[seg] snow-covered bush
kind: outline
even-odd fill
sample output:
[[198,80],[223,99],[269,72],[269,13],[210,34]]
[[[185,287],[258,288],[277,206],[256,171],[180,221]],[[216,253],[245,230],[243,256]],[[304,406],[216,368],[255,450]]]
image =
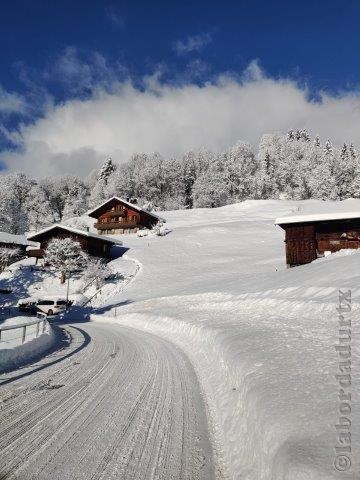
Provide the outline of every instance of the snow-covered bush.
[[107,278],[111,276],[113,272],[105,262],[100,259],[94,259],[96,260],[91,259],[88,263],[85,271],[83,277],[84,286],[84,290],[91,284],[95,284],[97,289],[101,288]]
[[59,271],[61,275],[61,283],[65,282],[66,275],[77,270],[82,270],[89,262],[87,254],[82,249],[80,243],[69,238],[65,238],[61,239],[52,239],[45,250],[45,254],[44,256],[45,262]]
[[167,235],[170,231],[162,222],[159,222],[158,224],[153,227],[152,232],[153,233],[158,236],[163,236]]

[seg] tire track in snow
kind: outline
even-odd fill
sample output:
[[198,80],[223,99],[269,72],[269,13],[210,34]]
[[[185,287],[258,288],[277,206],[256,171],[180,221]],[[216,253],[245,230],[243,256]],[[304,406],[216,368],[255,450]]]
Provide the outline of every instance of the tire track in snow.
[[[114,479],[135,480],[165,479],[170,480],[210,480],[214,478],[211,447],[208,438],[206,415],[196,376],[190,363],[182,352],[172,344],[152,334],[113,324],[82,323],[80,331],[74,326],[66,326],[74,341],[63,353],[65,360],[52,364],[55,353],[22,370],[30,375],[19,376],[18,371],[1,376],[0,381],[8,381],[6,387],[15,393],[0,405],[2,419],[0,430],[1,455],[0,462],[0,479],[73,480],[110,480]],[[64,356],[83,340],[81,330],[91,337],[91,341],[71,357]],[[47,368],[37,369],[47,364]]]

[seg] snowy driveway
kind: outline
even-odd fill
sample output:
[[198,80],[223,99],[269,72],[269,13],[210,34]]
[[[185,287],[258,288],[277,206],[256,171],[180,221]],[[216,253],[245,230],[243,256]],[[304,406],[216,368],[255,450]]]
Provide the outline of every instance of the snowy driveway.
[[70,345],[33,365],[0,377],[0,416],[0,475],[0,479],[21,478],[43,480],[87,479],[127,479],[135,480],[168,479],[209,480],[213,479],[212,454],[208,436],[206,415],[196,376],[191,365],[185,356],[177,347],[154,335],[114,324],[79,323],[65,326],[72,338]]

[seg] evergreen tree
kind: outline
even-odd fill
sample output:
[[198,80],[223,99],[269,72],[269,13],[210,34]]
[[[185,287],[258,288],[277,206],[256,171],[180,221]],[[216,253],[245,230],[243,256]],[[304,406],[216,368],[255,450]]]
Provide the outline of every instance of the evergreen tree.
[[108,157],[104,164],[102,166],[99,173],[99,178],[98,176],[99,181],[103,181],[106,185],[108,182],[109,177],[116,171],[116,166],[113,162],[111,158],[112,157]]

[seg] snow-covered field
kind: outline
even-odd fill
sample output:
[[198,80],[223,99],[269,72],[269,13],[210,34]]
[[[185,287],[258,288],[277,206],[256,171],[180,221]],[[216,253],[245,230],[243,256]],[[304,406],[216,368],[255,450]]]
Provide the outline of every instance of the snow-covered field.
[[[191,447],[199,434],[206,445],[203,420],[195,430],[191,418],[198,418],[204,407],[196,392],[190,366],[186,366],[175,345],[186,353],[197,373],[204,398],[215,457],[217,478],[235,480],[324,480],[340,478],[358,478],[360,437],[359,390],[359,334],[360,252],[344,251],[301,267],[285,269],[284,232],[273,224],[278,216],[330,211],[360,211],[360,201],[331,202],[309,201],[249,201],[225,207],[161,213],[172,232],[165,237],[128,235],[121,238],[129,249],[125,256],[111,262],[112,268],[124,276],[96,292],[85,293],[92,298],[94,324],[66,327],[73,338],[76,355],[66,353],[65,370],[61,355],[47,367],[24,380],[8,378],[20,392],[15,402],[34,391],[31,378],[41,379],[41,392],[51,390],[53,380],[62,387],[53,399],[59,409],[50,417],[60,427],[54,451],[54,431],[45,428],[43,436],[35,437],[30,429],[26,434],[30,442],[36,441],[48,453],[39,465],[34,449],[24,454],[30,457],[21,467],[10,453],[19,440],[16,433],[11,441],[5,436],[6,459],[12,459],[11,468],[45,478],[56,470],[60,478],[75,478],[73,474],[96,471],[96,477],[115,475],[118,468],[135,478],[158,478],[156,472],[180,478],[210,478],[212,473],[199,472]],[[333,346],[339,343],[338,320],[339,289],[352,293],[352,370],[351,402],[351,452],[352,468],[346,473],[334,469],[335,448],[340,446],[336,426],[339,422],[339,383],[335,378],[340,360]],[[33,271],[24,264],[21,270],[2,274],[0,280],[14,288],[14,297],[64,293],[55,274]],[[87,369],[107,372],[102,387],[109,404],[99,398],[97,382],[90,379],[86,387],[92,392],[88,407],[110,419],[110,437],[102,437],[102,423],[89,421],[85,410],[77,410],[76,403],[88,398],[69,396],[72,414],[61,413],[62,402],[72,390],[82,392]],[[134,397],[150,374],[154,387],[131,421]],[[105,452],[118,448],[118,432],[127,430],[130,421],[132,443],[119,442],[129,455],[115,459]],[[74,448],[79,436],[76,424],[83,425],[90,443],[96,441],[95,455],[88,455],[88,446]],[[114,395],[122,381],[126,382],[126,402],[117,409]],[[187,420],[183,425],[170,423],[166,416],[172,408]],[[191,441],[181,454],[174,434],[175,429]],[[165,402],[180,395],[181,385],[185,386],[183,406]],[[175,468],[180,458],[195,463],[181,472]],[[92,341],[77,352],[79,333]],[[78,293],[81,279],[71,281],[71,295]],[[35,422],[43,432],[47,417],[40,416]],[[141,435],[140,424],[153,432],[145,438]],[[130,457],[130,445],[134,452],[144,448],[144,455]],[[209,453],[205,455],[208,472],[213,471]],[[158,387],[162,393],[157,403],[152,396]],[[66,417],[67,430],[60,429],[62,414]],[[188,401],[189,397],[196,399],[192,413]],[[155,358],[159,367],[150,368]],[[64,451],[69,461],[62,463]],[[122,368],[126,377],[117,376]],[[152,429],[155,423],[162,433]],[[155,447],[158,456],[150,456]],[[117,358],[112,367],[109,359]],[[9,426],[15,420],[8,417]]]
[[[338,315],[339,289],[351,289],[353,301],[352,358],[355,365],[359,365],[359,322],[358,299],[360,288],[359,252],[343,252],[301,267],[286,269],[282,229],[273,225],[274,219],[282,215],[337,210],[349,211],[360,208],[360,201],[347,201],[340,204],[316,201],[248,201],[243,203],[210,210],[162,212],[173,232],[167,236],[150,238],[123,237],[131,255],[142,265],[135,279],[124,292],[106,301],[101,313],[93,316],[93,320],[110,320],[158,334],[180,346],[194,364],[207,400],[211,426],[220,468],[232,479],[302,479],[321,480],[346,477],[346,473],[338,473],[333,466],[335,456],[334,447],[339,446],[335,426],[339,417],[338,384],[336,378],[339,359],[333,347],[338,341]],[[360,425],[359,411],[354,408],[352,414],[352,473],[359,467]],[[358,402],[359,368],[352,371],[354,407]]]

